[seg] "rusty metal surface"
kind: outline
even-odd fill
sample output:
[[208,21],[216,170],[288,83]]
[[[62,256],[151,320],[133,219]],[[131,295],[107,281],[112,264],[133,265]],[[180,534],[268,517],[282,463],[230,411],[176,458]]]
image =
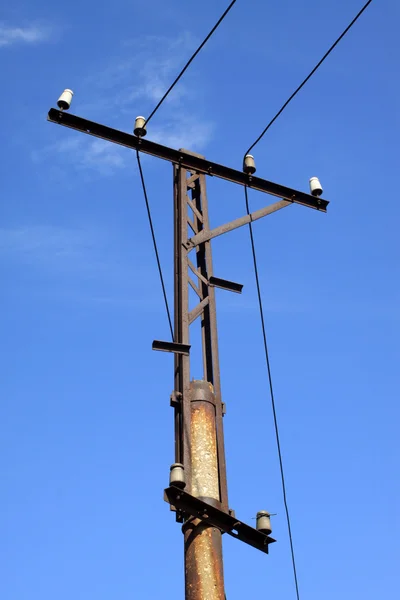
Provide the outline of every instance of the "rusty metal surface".
[[189,523],[185,529],[184,541],[185,545],[185,600],[224,600],[225,596],[224,589],[223,567],[222,556],[222,542],[220,530],[196,520]]
[[[170,504],[176,506],[179,511],[186,516],[186,520],[198,519],[247,544],[267,554],[269,545],[277,541],[264,531],[261,531],[239,520],[235,515],[234,510],[227,513],[221,508],[216,501],[213,501],[208,498],[204,499],[195,497],[187,493],[186,491],[174,486],[171,486],[164,491],[164,500]],[[184,530],[188,526],[185,523]]]
[[[212,384],[202,380],[190,382],[191,424],[191,488],[193,496],[219,503],[220,494],[216,426],[216,400]],[[224,591],[221,530],[197,519],[190,519],[184,526],[185,552],[185,600],[224,600]]]
[[[219,486],[219,476],[216,433],[216,416],[213,393],[211,385],[204,382],[192,382],[191,387],[192,398],[191,399],[191,429],[192,451],[192,494],[197,497],[208,498],[219,500],[220,495]],[[209,386],[207,390],[199,386]]]
[[[173,401],[175,416],[175,461],[184,464],[187,493],[213,504],[229,516],[225,459],[216,313],[215,290],[211,284],[213,273],[211,244],[208,239],[191,250],[187,245],[190,230],[201,232],[209,232],[208,206],[205,175],[174,165],[174,278],[175,282],[174,343],[190,345],[190,324],[196,322],[200,325],[203,361],[203,380],[190,382],[190,356],[175,354],[175,371]],[[194,524],[192,520],[185,527],[186,600],[224,600],[223,582],[221,531],[212,525],[205,523]],[[189,290],[191,286],[198,298],[198,303],[189,311]],[[177,516],[178,521],[184,513],[179,509]],[[196,284],[192,278],[190,272],[196,277]],[[190,258],[192,254],[196,256],[196,260]]]
[[[219,475],[220,500],[225,510],[228,510],[228,498],[225,455],[223,428],[222,403],[219,360],[218,337],[216,311],[215,288],[208,283],[213,276],[212,252],[210,240],[196,247],[197,268],[207,281],[207,285],[199,278],[199,284],[205,297],[209,297],[209,302],[203,313],[202,324],[203,355],[204,369],[204,379],[213,384],[216,401],[216,428]],[[210,231],[206,185],[206,178],[204,174],[200,174],[192,192],[192,197],[198,209],[202,214],[202,227],[198,229],[205,232]]]
[[[203,366],[203,379],[211,383],[214,387],[216,407],[214,413],[216,436],[216,448],[219,489],[217,499],[222,502],[224,509],[228,511],[228,502],[223,432],[221,394],[215,295],[215,291],[210,282],[213,278],[211,243],[207,241],[197,246],[196,250],[187,248],[189,228],[202,232],[209,232],[208,206],[204,174],[194,172],[174,165],[174,260],[175,278],[174,343],[189,345],[190,324],[197,322],[201,327]],[[184,464],[188,485],[187,491],[190,492],[192,483],[191,471],[192,467],[191,441],[192,431],[191,423],[192,415],[189,396],[190,372],[190,357],[175,355],[175,394],[181,399],[174,404],[175,418],[175,461]],[[198,298],[198,303],[189,311],[189,286],[193,289]],[[205,158],[184,150],[192,157]],[[194,282],[189,272],[193,273],[198,281]]]

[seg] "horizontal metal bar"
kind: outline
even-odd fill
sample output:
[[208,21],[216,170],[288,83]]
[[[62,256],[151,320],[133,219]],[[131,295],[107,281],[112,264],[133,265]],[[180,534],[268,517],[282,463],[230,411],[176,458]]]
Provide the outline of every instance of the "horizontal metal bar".
[[186,514],[199,519],[242,541],[267,554],[269,545],[277,540],[240,521],[232,515],[200,499],[195,497],[176,487],[172,486],[164,490],[164,500]]
[[283,200],[258,210],[248,215],[246,215],[235,220],[208,231],[202,231],[197,234],[188,240],[185,245],[187,250],[216,237],[264,217],[292,204],[290,201]]
[[209,284],[215,287],[216,287],[237,293],[241,293],[244,285],[233,282],[212,276],[209,279]]
[[168,352],[185,355],[189,355],[191,346],[189,345],[179,343],[154,340],[152,344],[152,349],[154,350]]
[[256,190],[283,198],[291,202],[297,203],[321,211],[326,212],[328,201],[310,195],[245,173],[210,161],[183,150],[176,150],[150,141],[82,118],[75,115],[52,108],[48,114],[48,120],[50,121],[129,148],[135,149],[179,165],[188,169],[200,172],[236,183]]

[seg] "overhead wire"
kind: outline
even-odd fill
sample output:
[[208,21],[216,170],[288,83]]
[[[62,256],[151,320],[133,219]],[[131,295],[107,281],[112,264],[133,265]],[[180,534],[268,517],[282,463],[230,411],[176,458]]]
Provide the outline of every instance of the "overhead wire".
[[246,155],[250,153],[253,148],[257,145],[271,126],[278,118],[293,99],[314,74],[330,54],[356,22],[370,4],[371,4],[372,0],[368,0],[362,8],[346,28],[336,40],[308,75],[296,89],[271,120],[258,137],[249,148],[245,154]]
[[[271,369],[267,340],[263,306],[256,253],[253,232],[252,223],[250,220],[249,225],[249,230],[253,261],[261,323],[265,357],[267,368],[270,392],[275,432],[279,462],[284,504],[289,537],[292,563],[296,592],[297,600],[300,600],[296,563],[292,533],[291,522],[287,499],[286,486],[281,447],[279,429],[276,408]],[[247,216],[250,216],[247,186],[244,186]]]
[[214,26],[209,33],[196,50],[178,75],[155,107],[146,120],[146,126],[154,115],[168,96],[175,86],[179,81],[190,65],[205,45],[222,22],[235,4],[237,0],[232,0],[232,1]]
[[[280,469],[283,497],[287,523],[297,600],[300,600],[296,563],[291,524],[290,514],[287,500],[286,485],[280,439],[272,377],[266,331],[263,305],[258,270],[257,259],[251,219],[249,225],[250,238],[258,299],[265,355],[268,374],[274,424]],[[245,154],[249,153],[255,147],[293,99],[310,79],[359,18],[373,0],[368,0],[362,8],[317,64],[287,100],[249,148]],[[145,182],[141,165],[139,151],[136,150],[137,159],[149,222],[158,269],[172,339],[174,340],[172,322],[165,286],[151,214]],[[190,65],[225,18],[237,0],[233,0],[229,5],[220,18],[183,68],[157,104],[146,120],[146,125],[155,114],[184,74]],[[247,214],[250,216],[247,185],[244,189]]]
[[171,335],[172,340],[174,341],[174,334],[171,316],[166,290],[158,249],[151,213],[148,197],[147,191],[145,183],[144,176],[141,164],[140,155],[138,150],[136,150],[136,154],[139,171],[145,202],[153,244],[158,270],[161,285],[163,294],[166,311]]
[[[267,340],[263,305],[256,252],[248,196],[248,186],[244,187],[246,210],[247,214],[250,218],[249,229],[251,247],[256,284],[263,341],[273,416],[279,463],[283,498],[289,538],[292,564],[297,600],[300,600],[296,561],[289,508],[287,498],[286,484],[280,438],[272,376],[268,345]],[[366,9],[373,0],[368,0],[362,8],[321,59],[308,75],[287,100],[251,146],[250,146],[245,155],[249,154],[262,138],[271,126],[278,118],[292,100],[310,79]]]
[[[137,161],[139,170],[149,223],[158,270],[163,294],[166,311],[172,340],[174,340],[174,336],[171,315],[162,270],[151,213],[143,172],[141,164],[139,151],[136,150]],[[179,81],[190,65],[205,45],[233,7],[237,0],[232,1],[206,37],[193,54],[157,104],[146,120],[146,126]]]

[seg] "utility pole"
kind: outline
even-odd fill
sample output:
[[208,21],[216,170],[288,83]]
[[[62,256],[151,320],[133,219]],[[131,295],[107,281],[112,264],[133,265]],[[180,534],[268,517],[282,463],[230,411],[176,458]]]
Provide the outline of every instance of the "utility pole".
[[[96,137],[167,160],[173,164],[174,218],[174,341],[153,341],[153,349],[174,353],[174,389],[171,395],[171,405],[174,410],[175,436],[175,462],[171,467],[170,484],[164,491],[164,498],[175,513],[177,522],[183,523],[185,567],[185,600],[221,600],[225,599],[222,550],[222,534],[226,533],[266,553],[272,542],[269,515],[265,510],[258,513],[256,529],[237,519],[233,510],[229,509],[228,498],[223,427],[225,408],[221,395],[215,292],[215,287],[238,293],[242,291],[242,285],[213,276],[211,240],[216,237],[296,203],[325,212],[328,202],[314,195],[310,195],[255,177],[252,164],[242,172],[208,161],[202,156],[183,149],[175,150],[138,137],[81,118],[53,108],[48,113],[48,120]],[[206,176],[214,176],[279,197],[279,201],[240,218],[210,230],[206,186]],[[203,367],[203,379],[191,381],[190,348],[190,327],[195,323],[200,324]],[[193,307],[189,301],[191,288],[197,300]]]
[[[215,297],[214,287],[209,283],[213,276],[212,265],[211,244],[209,240],[196,246],[196,264],[189,258],[188,239],[190,228],[194,234],[209,231],[209,225],[205,175],[174,165],[175,279],[175,342],[189,344],[189,327],[200,320],[203,364],[203,380],[190,382],[190,354],[175,354],[175,389],[173,394],[175,410],[176,463],[183,465],[187,490],[191,495],[228,512],[228,507],[219,365]],[[184,523],[185,580],[186,600],[213,599],[224,600],[224,591],[221,530],[191,515]],[[197,304],[189,311],[189,286],[193,289],[197,298]]]

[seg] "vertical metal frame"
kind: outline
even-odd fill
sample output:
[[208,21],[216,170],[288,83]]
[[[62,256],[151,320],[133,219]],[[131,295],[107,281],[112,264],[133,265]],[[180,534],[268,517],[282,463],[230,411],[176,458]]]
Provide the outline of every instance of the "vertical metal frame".
[[[209,283],[209,279],[213,275],[211,241],[207,241],[196,246],[191,257],[191,249],[186,248],[190,230],[196,234],[202,231],[209,231],[209,222],[205,175],[174,164],[174,279],[175,283],[174,342],[190,344],[189,326],[200,319],[203,363],[203,379],[213,385],[215,397],[216,429],[221,508],[228,513],[228,500],[223,428],[223,422],[216,313],[215,290]],[[175,354],[175,387],[174,400],[175,422],[175,460],[184,464],[188,485],[187,490],[190,494],[191,468],[191,417],[190,394],[190,356]],[[198,297],[198,304],[189,311],[189,285]],[[189,273],[191,272],[197,280],[196,285]]]
[[[186,172],[173,164],[174,176],[174,342],[189,344],[189,304],[188,261],[187,252],[183,245],[187,240],[188,236],[186,190],[187,192]],[[187,482],[191,482],[191,450],[190,427],[190,356],[175,354],[174,367],[175,401],[175,460],[185,466]]]

